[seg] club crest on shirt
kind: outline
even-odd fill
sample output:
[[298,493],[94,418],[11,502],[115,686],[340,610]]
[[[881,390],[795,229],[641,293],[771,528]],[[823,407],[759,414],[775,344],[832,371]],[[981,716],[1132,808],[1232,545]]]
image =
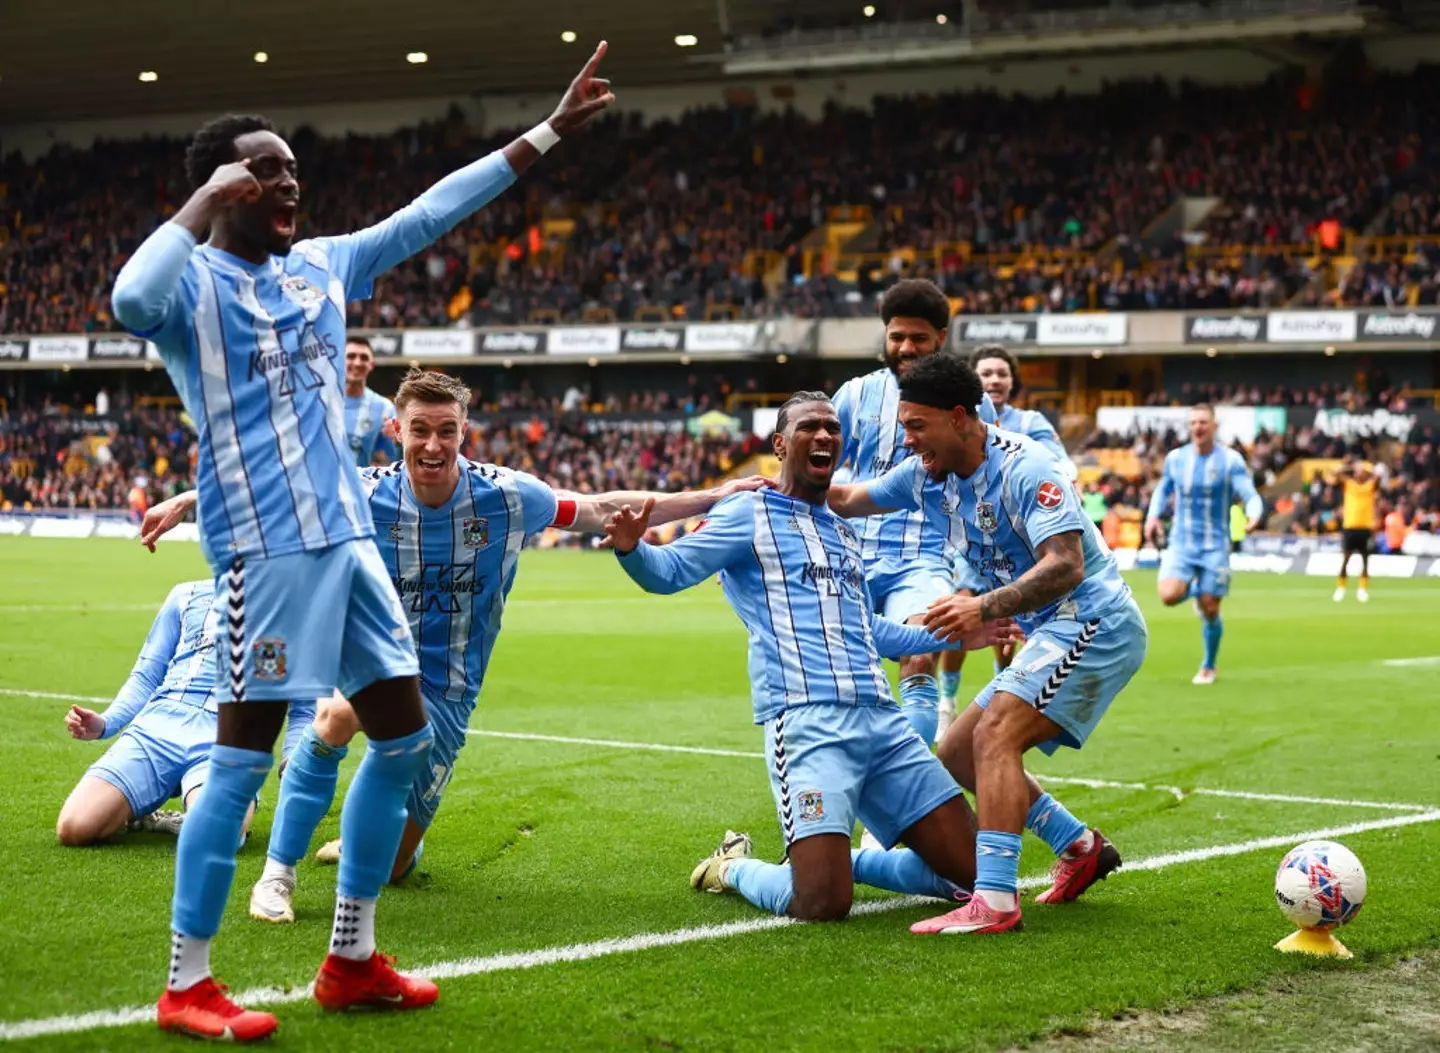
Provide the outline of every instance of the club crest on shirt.
[[484,548],[488,543],[488,518],[465,518],[462,523],[462,534],[464,547],[473,549]]
[[283,639],[276,637],[263,637],[256,640],[252,646],[253,666],[254,678],[259,680],[278,681],[285,679],[287,673],[285,643]]
[[803,821],[812,822],[824,819],[823,798],[821,790],[805,790],[796,795],[799,808],[799,818]]
[[282,294],[289,300],[301,308],[308,320],[313,321],[318,314],[325,300],[325,292],[301,275],[288,275],[279,282]]
[[395,542],[400,542],[402,539],[402,529],[399,522],[391,522],[387,528],[386,537],[388,541]]
[[997,522],[993,503],[982,501],[976,504],[976,521],[982,532],[993,533],[997,527]]
[[1036,493],[1036,499],[1041,508],[1048,510],[1052,510],[1060,506],[1063,501],[1063,491],[1057,483],[1047,480],[1040,485]]

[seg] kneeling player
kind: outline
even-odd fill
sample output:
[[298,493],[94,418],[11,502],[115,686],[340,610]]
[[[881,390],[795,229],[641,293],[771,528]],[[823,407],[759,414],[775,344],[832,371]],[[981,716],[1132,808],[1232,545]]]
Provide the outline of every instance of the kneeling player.
[[[461,458],[470,392],[460,381],[442,374],[415,369],[407,375],[395,397],[403,459],[394,465],[361,471],[385,566],[402,600],[419,655],[421,696],[435,736],[428,760],[409,792],[405,827],[390,875],[394,881],[412,868],[463,745],[525,539],[548,527],[598,533],[606,517],[625,505],[655,499],[659,522],[670,522],[701,514],[727,494],[766,485],[760,477],[732,482],[714,490],[671,494],[624,492],[587,496],[559,494],[529,474]],[[306,730],[284,776],[264,872],[252,892],[250,914],[259,921],[293,922],[294,869],[334,799],[340,762],[360,725],[350,704],[340,696],[322,701],[315,723]],[[177,520],[174,508],[160,508],[154,519],[166,523]],[[174,502],[193,503],[188,494]]]
[[918,933],[993,933],[1019,928],[1018,869],[1022,828],[1033,831],[1057,853],[1052,886],[1036,898],[1042,902],[1070,901],[1120,864],[1119,854],[1101,835],[1073,817],[1024,772],[1023,755],[1030,749],[1081,748],[1109,705],[1141,665],[1148,645],[1145,623],[1104,542],[1079,509],[1077,495],[1047,451],[1031,439],[987,426],[976,414],[983,393],[975,369],[955,356],[941,355],[919,362],[901,382],[899,415],[914,456],[874,482],[835,488],[830,505],[844,516],[884,514],[895,509],[922,510],[987,581],[991,588],[980,597],[953,596],[932,605],[925,626],[947,640],[977,630],[986,619],[1014,616],[1028,638],[1024,648],[959,717],[940,745],[939,757],[960,784],[975,791],[979,818],[976,894],[964,907],[911,928]]
[[[652,508],[624,509],[605,525],[623,569],[648,592],[670,594],[719,575],[726,597],[749,631],[749,666],[756,723],[764,725],[770,781],[790,863],[778,865],[751,859],[749,837],[732,833],[691,874],[691,885],[709,892],[736,891],[761,909],[805,920],[842,920],[850,910],[854,882],[960,902],[967,899],[975,870],[973,815],[960,790],[892,699],[880,658],[939,651],[943,645],[927,632],[873,615],[859,539],[825,504],[842,437],[840,420],[828,397],[819,392],[801,392],[781,407],[773,444],[782,466],[776,488],[736,495],[718,504],[701,528],[664,548],[643,543]],[[886,848],[904,840],[908,850],[851,850],[851,832],[857,817]],[[1011,630],[1002,622],[975,630],[963,645],[987,646]]]
[[[175,585],[158,612],[127,681],[104,715],[75,705],[64,719],[71,736],[80,740],[107,739],[119,734],[119,739],[90,768],[68,796],[57,821],[57,837],[63,846],[81,846],[102,841],[126,827],[179,834],[181,813],[155,811],[162,803],[178,795],[186,808],[205,779],[217,724],[213,661],[218,612],[213,610],[213,583],[203,580]],[[247,830],[254,811],[253,805],[243,827]]]

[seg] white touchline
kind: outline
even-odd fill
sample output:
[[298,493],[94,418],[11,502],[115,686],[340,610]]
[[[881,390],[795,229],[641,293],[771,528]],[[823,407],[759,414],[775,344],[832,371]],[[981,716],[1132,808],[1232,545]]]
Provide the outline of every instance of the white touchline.
[[[762,916],[728,923],[599,940],[588,943],[462,959],[430,965],[413,971],[414,975],[434,979],[449,979],[502,971],[520,970],[758,932],[796,923],[791,918]],[[1338,837],[1440,820],[1440,809],[1425,812],[1156,855],[1126,863],[1121,872],[1161,870],[1173,866],[1248,853],[1266,848],[1287,847],[1308,840]],[[117,1027],[154,1021],[153,1005],[101,1011],[73,1015],[0,1023],[0,1041]],[[233,996],[235,1001],[244,1006],[271,1006],[306,1001],[310,996],[309,986],[248,989]],[[908,896],[865,901],[854,906],[853,915],[866,915],[937,903],[924,897]],[[1033,875],[1020,880],[1021,889],[1037,888],[1048,882],[1048,876]]]
[[1440,664],[1440,656],[1428,656],[1426,657],[1417,657],[1385,660],[1381,663],[1388,667],[1403,667],[1424,666]]
[[[1090,788],[1108,788],[1169,793],[1179,801],[1188,796],[1212,796],[1275,802],[1363,808],[1408,812],[1424,812],[1435,805],[1278,794],[1200,787],[1186,790],[1174,786],[1073,777],[1054,776],[1031,772],[1035,777],[1043,782],[1084,786]],[[476,736],[611,748],[709,755],[764,760],[764,754],[759,752],[553,735],[468,728],[467,734]]]
[[156,612],[162,604],[163,600],[154,603],[142,604],[135,603],[123,604],[46,604],[0,605],[0,613],[83,612],[124,612],[141,611]]
[[0,687],[0,695],[65,701],[84,702],[99,704],[107,704],[115,700],[112,697],[83,696],[71,694],[40,692]]

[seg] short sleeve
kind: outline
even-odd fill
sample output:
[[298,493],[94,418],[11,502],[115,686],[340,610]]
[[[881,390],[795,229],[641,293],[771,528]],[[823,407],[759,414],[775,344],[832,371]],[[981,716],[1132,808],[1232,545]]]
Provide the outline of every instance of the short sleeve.
[[1085,530],[1088,522],[1083,516],[1074,488],[1064,478],[1060,468],[1046,452],[1037,450],[1027,452],[1017,464],[1011,478],[1011,496],[1016,501],[1032,549],[1058,534]]
[[872,503],[881,508],[895,510],[919,510],[923,503],[925,486],[929,478],[919,457],[908,457],[883,475],[867,484],[867,494]]
[[534,476],[523,472],[514,472],[514,479],[521,496],[525,532],[527,536],[538,532],[556,523],[560,502],[555,492],[546,484]]

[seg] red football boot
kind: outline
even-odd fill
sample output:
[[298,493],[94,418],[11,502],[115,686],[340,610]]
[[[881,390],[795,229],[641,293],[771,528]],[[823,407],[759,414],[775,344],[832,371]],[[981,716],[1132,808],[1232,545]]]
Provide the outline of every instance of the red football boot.
[[314,985],[314,997],[321,1007],[329,1011],[340,1011],[355,1007],[389,1010],[418,1008],[434,1003],[438,997],[438,987],[430,981],[404,976],[393,969],[394,957],[376,952],[366,961],[358,961],[330,953],[322,965]]
[[279,1023],[273,1014],[246,1010],[232,1002],[225,994],[226,988],[209,977],[182,991],[166,990],[157,1003],[157,1023],[162,1030],[210,1040],[248,1042],[267,1037],[276,1031]]

